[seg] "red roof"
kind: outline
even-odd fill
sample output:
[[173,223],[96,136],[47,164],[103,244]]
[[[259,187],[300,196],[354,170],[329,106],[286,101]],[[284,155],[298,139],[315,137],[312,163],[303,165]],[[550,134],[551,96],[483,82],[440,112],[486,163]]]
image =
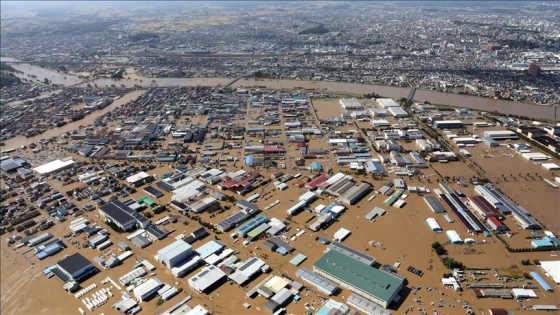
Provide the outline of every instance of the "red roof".
[[297,145],[298,148],[307,147],[306,143],[304,142],[298,142]]
[[306,187],[313,188],[315,187],[326,180],[327,180],[327,176],[324,174],[315,178],[306,184]]
[[284,148],[280,148],[276,146],[265,145],[264,147],[264,151],[267,152],[283,152],[285,151]]
[[495,217],[489,217],[488,220],[492,222],[496,227],[500,227],[505,225],[499,220]]

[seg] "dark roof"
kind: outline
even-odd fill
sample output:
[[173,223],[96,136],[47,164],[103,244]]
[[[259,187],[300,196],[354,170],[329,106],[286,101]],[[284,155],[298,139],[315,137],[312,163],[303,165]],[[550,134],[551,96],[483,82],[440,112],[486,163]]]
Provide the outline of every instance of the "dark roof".
[[0,162],[0,168],[6,172],[14,170],[21,167],[23,165],[18,161],[15,160],[11,158]]
[[167,235],[167,233],[163,231],[154,225],[151,225],[146,228],[146,232],[150,234],[154,237],[160,240],[166,237]]
[[118,200],[115,200],[111,202],[100,207],[100,210],[113,219],[123,225],[130,221],[136,219],[132,215],[133,210],[129,207]]
[[63,270],[72,275],[73,274],[83,269],[89,265],[93,264],[79,253],[75,253],[65,258],[57,263],[58,267]]

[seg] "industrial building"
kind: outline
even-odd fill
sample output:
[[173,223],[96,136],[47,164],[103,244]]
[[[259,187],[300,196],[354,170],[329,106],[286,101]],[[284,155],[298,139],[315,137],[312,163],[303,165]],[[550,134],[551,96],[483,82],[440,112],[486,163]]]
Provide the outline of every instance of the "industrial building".
[[329,280],[333,281],[338,284],[357,294],[366,298],[386,308],[394,301],[398,299],[398,295],[404,284],[404,279],[387,272],[372,267],[367,265],[336,251],[331,250],[324,254],[313,266],[313,271]]
[[150,225],[150,221],[148,219],[120,201],[114,200],[104,205],[99,208],[99,213],[104,217],[107,222],[115,224],[119,228],[124,231],[129,231],[135,229],[137,224],[142,228],[146,228]]
[[360,200],[372,190],[372,188],[370,184],[363,182],[361,184],[353,187],[349,189],[340,197],[340,201],[349,205],[352,205],[356,203]]
[[194,252],[203,260],[210,256],[210,255],[215,254],[221,251],[225,246],[223,243],[217,240],[212,240],[197,248]]
[[202,271],[192,277],[188,279],[188,283],[191,288],[200,293],[208,292],[207,291],[226,277],[226,274],[219,268],[215,266],[211,265],[202,269]]
[[56,263],[56,268],[51,271],[64,282],[74,281],[79,283],[88,278],[99,271],[92,263],[79,253],[75,253],[68,256],[60,261]]
[[437,199],[436,197],[428,196],[423,198],[427,204],[434,213],[443,213],[447,211],[445,209]]
[[503,210],[511,211],[514,217],[524,229],[542,229],[542,227],[530,214],[527,210],[520,206],[516,204],[504,195],[491,184],[483,185],[475,185],[475,191],[483,197],[491,204],[495,206],[499,210],[503,213],[507,213]]
[[155,295],[159,289],[163,286],[163,283],[158,279],[154,277],[149,279],[145,282],[141,284],[133,289],[133,293],[137,300],[144,301]]
[[516,133],[512,131],[506,130],[500,130],[496,131],[484,131],[483,136],[483,137],[488,138],[495,140],[507,140],[512,139],[510,140],[518,139],[518,137]]
[[341,243],[335,241],[327,244],[327,251],[333,250],[338,252],[349,257],[369,266],[373,266],[377,260],[375,258],[359,251],[352,248]]
[[191,245],[182,240],[178,240],[159,250],[157,255],[159,261],[165,264],[169,269],[179,266],[190,257],[193,253]]
[[353,98],[351,99],[340,99],[339,102],[342,108],[346,109],[347,110],[363,110],[363,107],[357,99]]
[[293,294],[289,289],[285,288],[284,288],[274,295],[266,302],[265,303],[264,307],[272,313],[274,313],[279,309],[285,306],[292,300],[293,300]]
[[361,312],[368,315],[372,314],[379,315],[390,315],[391,311],[383,308],[378,304],[363,297],[355,293],[353,293],[345,300],[348,305],[357,309]]
[[457,232],[453,230],[448,230],[447,232],[446,230],[446,235],[451,243],[454,244],[462,244],[464,243]]
[[47,175],[55,173],[71,167],[75,164],[75,161],[70,157],[63,159],[58,159],[45,164],[41,165],[32,169],[40,175]]
[[443,230],[439,224],[437,222],[435,218],[428,218],[427,217],[426,222],[432,231],[438,232],[442,232]]
[[267,272],[270,268],[264,261],[256,257],[251,257],[237,267],[236,271],[228,276],[230,279],[240,286],[244,284],[248,281],[256,276],[261,273]]
[[300,278],[305,282],[310,284],[317,288],[318,291],[329,296],[334,294],[339,290],[335,283],[316,273],[311,271],[306,268],[302,267],[296,272],[296,276]]
[[433,127],[437,129],[461,129],[463,128],[463,124],[461,121],[457,120],[438,120],[440,121],[436,121],[433,123]]

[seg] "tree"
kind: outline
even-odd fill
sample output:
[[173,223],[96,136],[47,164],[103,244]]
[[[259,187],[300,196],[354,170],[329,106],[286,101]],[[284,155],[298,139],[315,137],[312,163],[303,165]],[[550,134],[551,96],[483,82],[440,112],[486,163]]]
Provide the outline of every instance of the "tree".
[[540,261],[538,259],[534,259],[533,262],[533,264],[538,265],[540,265]]

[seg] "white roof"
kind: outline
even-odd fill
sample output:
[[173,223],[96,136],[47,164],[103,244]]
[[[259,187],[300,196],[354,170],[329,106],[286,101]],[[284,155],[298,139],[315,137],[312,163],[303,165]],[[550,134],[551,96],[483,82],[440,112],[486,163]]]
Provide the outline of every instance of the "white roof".
[[446,234],[452,243],[459,242],[463,242],[458,233],[454,230],[449,230],[445,232],[447,233]]
[[348,230],[344,228],[340,228],[337,232],[334,233],[334,239],[337,240],[341,241],[347,237],[351,232]]
[[557,261],[542,261],[541,260],[540,265],[548,275],[552,278],[554,282],[560,284],[560,260],[555,260]]
[[554,163],[542,163],[544,164],[540,164],[548,170],[556,170],[560,169],[560,166]]
[[436,219],[432,218],[427,218],[426,221],[428,225],[433,231],[442,230],[440,226],[437,222]]
[[206,315],[210,313],[205,309],[205,308],[200,305],[198,305],[186,313],[184,314],[187,315]]
[[375,100],[384,108],[393,107],[399,107],[399,103],[398,105],[393,99],[389,98],[379,98]]
[[537,296],[533,290],[520,288],[514,288],[513,287],[512,292],[515,297],[524,297],[537,298]]
[[63,169],[75,163],[75,161],[71,159],[66,159],[62,160],[58,159],[42,165],[34,168],[33,170],[38,173],[41,174],[49,174],[57,171],[58,170]]
[[189,285],[194,289],[200,292],[205,290],[221,279],[227,275],[220,269],[215,266],[211,265],[202,269],[199,273],[192,277],[188,281]]
[[127,176],[126,181],[129,183],[133,183],[143,179],[149,177],[149,176],[150,175],[145,172],[140,172],[136,174],[128,177]]
[[138,298],[142,297],[147,293],[151,292],[162,285],[162,283],[159,279],[155,278],[152,278],[135,288],[133,290],[134,295]]

